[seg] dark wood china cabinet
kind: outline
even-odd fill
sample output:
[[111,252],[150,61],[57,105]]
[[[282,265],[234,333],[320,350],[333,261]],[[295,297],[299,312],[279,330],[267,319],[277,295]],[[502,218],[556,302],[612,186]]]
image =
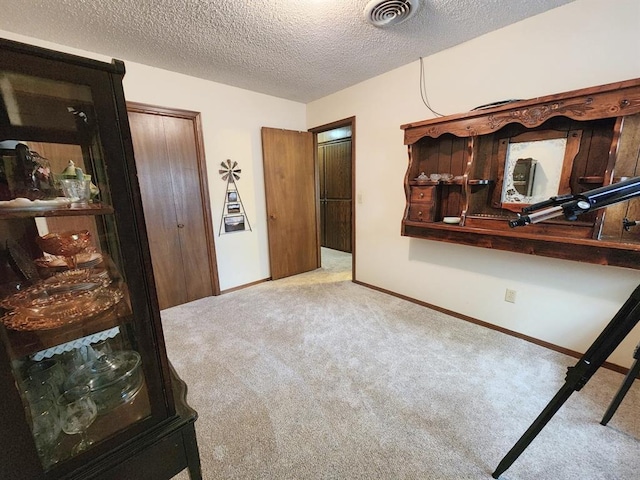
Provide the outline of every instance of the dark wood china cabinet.
[[520,228],[510,228],[509,221],[513,221],[524,207],[556,197],[578,194],[640,176],[640,79],[635,79],[527,100],[508,101],[464,113],[402,125],[404,142],[408,146],[409,162],[404,184],[407,202],[402,224],[402,234],[407,236],[628,268],[640,268],[640,199],[634,198],[627,202],[592,211],[571,221],[561,216]]
[[186,387],[167,361],[122,86],[124,63],[115,60],[109,64],[0,39],[0,386],[0,479],[168,479],[187,467],[193,480],[201,476],[195,430],[196,413],[186,403]]

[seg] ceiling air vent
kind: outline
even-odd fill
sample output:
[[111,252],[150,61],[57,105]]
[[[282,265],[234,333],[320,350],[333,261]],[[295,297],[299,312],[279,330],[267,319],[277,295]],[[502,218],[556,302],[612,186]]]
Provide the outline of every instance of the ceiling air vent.
[[364,12],[366,20],[373,25],[377,27],[385,27],[399,24],[409,19],[418,11],[420,4],[420,0],[372,0],[367,5]]

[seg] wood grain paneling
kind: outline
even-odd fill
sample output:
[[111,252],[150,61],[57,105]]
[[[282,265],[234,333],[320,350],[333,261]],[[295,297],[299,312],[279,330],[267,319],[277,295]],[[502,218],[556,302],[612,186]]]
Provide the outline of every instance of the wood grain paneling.
[[351,200],[351,183],[352,179],[351,170],[351,141],[347,140],[321,146],[325,164],[324,177],[325,189],[323,190],[325,198],[335,200],[340,199]]
[[323,143],[318,145],[318,153],[321,217],[321,246],[347,252],[352,252],[352,161],[351,157],[352,145],[352,140],[348,138],[341,140]]
[[325,223],[325,246],[332,249],[351,252],[351,200],[327,200],[325,204],[326,208]]
[[[618,148],[618,160],[616,164],[614,175],[618,177],[634,177],[640,175],[640,113],[625,118],[622,125]],[[635,198],[626,203],[614,205],[607,208],[602,231],[602,238],[607,240],[640,243],[640,226],[634,226],[625,231],[622,221],[626,218],[631,221],[640,221],[640,198]]]

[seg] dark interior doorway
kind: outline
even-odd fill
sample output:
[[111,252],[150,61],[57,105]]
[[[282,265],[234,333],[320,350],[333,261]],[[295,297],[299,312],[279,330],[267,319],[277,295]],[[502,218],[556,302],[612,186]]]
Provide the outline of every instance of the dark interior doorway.
[[314,140],[316,159],[318,197],[317,202],[319,225],[319,242],[322,247],[333,249],[352,254],[352,274],[355,279],[355,211],[353,203],[355,187],[355,116],[311,129],[314,134]]

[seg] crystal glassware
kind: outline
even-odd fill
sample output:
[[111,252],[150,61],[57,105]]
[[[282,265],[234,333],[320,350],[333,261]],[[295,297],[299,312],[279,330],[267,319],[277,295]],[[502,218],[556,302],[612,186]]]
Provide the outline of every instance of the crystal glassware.
[[56,451],[61,430],[60,420],[57,407],[53,400],[49,399],[43,399],[30,405],[30,416],[31,428],[38,454],[44,466],[48,467],[59,460]]
[[57,404],[59,410],[61,429],[67,434],[72,435],[79,434],[81,438],[80,442],[73,447],[72,453],[76,454],[87,449],[92,443],[87,437],[86,432],[97,416],[97,408],[95,403],[91,397],[89,386],[78,386],[67,390],[58,397]]
[[70,388],[77,385],[85,385],[89,387],[100,416],[122,404],[133,400],[142,387],[144,380],[141,365],[141,358],[139,353],[135,351],[116,351],[98,356],[91,362],[84,365],[69,376],[65,382],[65,387]]
[[77,268],[77,255],[85,250],[90,246],[91,240],[91,233],[87,230],[69,231],[58,233],[51,233],[37,237],[36,241],[39,247],[45,252],[54,255],[65,257],[68,266],[72,269]]
[[25,400],[30,404],[45,400],[55,402],[58,394],[52,385],[47,380],[40,378],[32,378],[30,377],[21,381],[20,384]]
[[71,206],[86,206],[89,202],[91,194],[91,183],[90,179],[77,179],[61,179],[60,184],[65,197],[71,201]]
[[42,384],[47,383],[53,388],[56,395],[60,393],[65,377],[63,369],[58,361],[51,359],[44,359],[30,366],[28,370],[29,377],[34,384]]

